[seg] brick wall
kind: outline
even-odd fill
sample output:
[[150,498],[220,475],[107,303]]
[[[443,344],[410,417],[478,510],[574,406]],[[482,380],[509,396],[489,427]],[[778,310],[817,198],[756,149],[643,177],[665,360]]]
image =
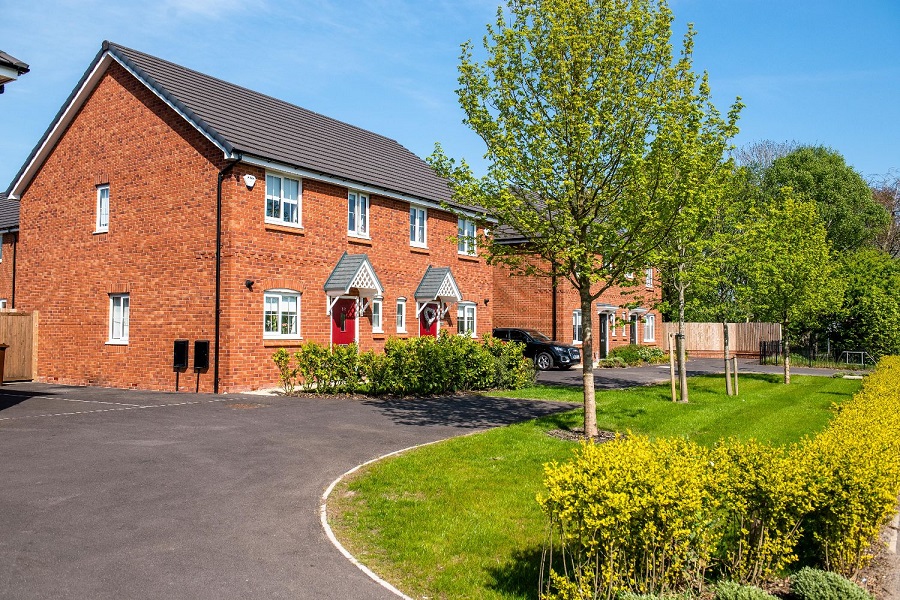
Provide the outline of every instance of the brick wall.
[[[514,275],[506,266],[498,265],[494,267],[495,311],[495,327],[524,327],[533,328],[552,336],[553,332],[552,299],[553,295],[552,279],[548,277]],[[645,324],[642,316],[638,319],[637,342],[642,345],[663,346],[664,341],[659,333],[661,317],[655,306],[662,298],[658,272],[654,270],[653,287],[648,289],[645,284],[645,272],[635,273],[634,286],[625,287],[613,286],[592,303],[594,308],[592,315],[593,349],[596,359],[599,348],[600,325],[596,307],[600,303],[616,306],[616,327],[610,330],[609,349],[628,344],[629,340],[625,306],[637,303],[655,317],[654,342],[645,341]],[[581,308],[578,293],[569,281],[563,277],[557,277],[556,340],[573,344],[573,311]]]
[[[40,310],[38,371],[40,381],[173,390],[172,344],[175,339],[214,339],[216,174],[224,165],[221,152],[117,65],[113,63],[21,199],[17,303],[21,310]],[[277,385],[277,373],[270,357],[277,347],[296,348],[301,341],[263,340],[263,293],[270,288],[291,288],[301,293],[300,332],[304,340],[330,343],[330,324],[323,284],[343,252],[367,253],[384,288],[383,334],[373,333],[369,311],[360,319],[359,338],[361,349],[380,348],[388,336],[396,336],[396,298],[407,297],[407,335],[417,335],[414,292],[428,265],[451,268],[465,301],[476,301],[478,335],[490,330],[493,318],[493,271],[481,258],[459,257],[455,240],[457,217],[439,210],[428,210],[428,249],[409,247],[409,203],[371,195],[370,223],[371,241],[347,237],[347,188],[309,179],[302,180],[302,230],[265,224],[265,170],[239,163],[223,184],[223,222],[220,391],[241,391]],[[130,293],[130,332],[128,345],[108,345],[110,294]],[[109,233],[95,233],[97,185],[110,187]],[[212,391],[213,367],[200,375],[200,391]],[[191,368],[181,376],[182,389],[193,391],[196,380]],[[456,311],[453,307],[442,325],[456,332]],[[248,191],[241,177],[248,173],[257,176],[256,186]],[[0,267],[0,287],[4,281],[5,261]],[[251,291],[243,284],[247,279],[255,281]]]
[[6,300],[6,308],[13,309],[13,289],[13,268],[14,258],[17,251],[16,245],[17,233],[0,234],[0,247],[2,247],[2,252],[0,252],[0,299]]

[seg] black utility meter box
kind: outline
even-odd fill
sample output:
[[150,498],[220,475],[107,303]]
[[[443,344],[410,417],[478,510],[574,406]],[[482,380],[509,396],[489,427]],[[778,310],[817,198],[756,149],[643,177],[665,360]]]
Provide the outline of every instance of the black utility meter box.
[[177,371],[178,370],[186,369],[188,365],[189,340],[174,340],[173,361],[173,369]]
[[202,371],[209,368],[209,356],[210,344],[209,340],[196,340],[194,344],[194,371]]

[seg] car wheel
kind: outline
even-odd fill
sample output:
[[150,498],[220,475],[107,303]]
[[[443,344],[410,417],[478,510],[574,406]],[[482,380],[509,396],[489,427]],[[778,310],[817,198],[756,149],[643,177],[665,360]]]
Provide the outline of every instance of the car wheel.
[[553,360],[550,354],[542,352],[537,354],[535,358],[535,364],[539,370],[544,371],[551,369],[553,365]]

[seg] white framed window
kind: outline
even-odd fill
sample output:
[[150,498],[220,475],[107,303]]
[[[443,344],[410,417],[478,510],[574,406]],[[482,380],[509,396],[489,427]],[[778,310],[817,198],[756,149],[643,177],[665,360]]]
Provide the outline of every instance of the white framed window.
[[623,311],[622,316],[622,336],[623,338],[627,337],[628,333],[629,319],[628,311]]
[[410,206],[410,245],[417,247],[427,247],[427,209],[415,206]]
[[458,304],[457,317],[457,331],[458,335],[467,335],[471,337],[476,337],[476,304],[469,302],[462,302]]
[[647,314],[644,318],[644,329],[643,342],[655,342],[655,315]]
[[382,299],[377,298],[372,300],[371,304],[372,324],[372,329],[373,333],[382,333],[383,331],[382,321],[383,317],[383,312]]
[[398,298],[396,305],[396,329],[397,333],[406,333],[406,298]]
[[348,191],[348,235],[356,237],[369,237],[369,199],[368,195],[357,191]]
[[573,310],[572,322],[573,328],[573,343],[582,343],[582,312],[579,308],[575,310]]
[[614,313],[607,315],[608,321],[608,328],[611,333],[612,338],[617,336],[616,323],[616,318]]
[[266,173],[266,206],[265,221],[269,223],[301,227],[300,217],[302,188],[299,180]]
[[0,300],[0,309],[7,309],[8,307],[8,303],[7,299],[3,298],[1,299]]
[[130,294],[110,294],[110,303],[109,334],[107,343],[112,344],[127,344],[129,339],[130,305]]
[[629,272],[624,275],[627,280],[633,280],[635,276],[634,272]]
[[649,289],[653,289],[653,267],[645,269],[645,287]]
[[300,309],[300,293],[293,290],[281,289],[265,290],[264,297],[264,321],[263,338],[268,339],[300,339],[299,329]]
[[109,185],[97,186],[96,216],[95,233],[108,232],[109,224],[109,212],[110,190]]
[[476,227],[474,221],[463,218],[458,218],[458,253],[472,256],[476,255]]

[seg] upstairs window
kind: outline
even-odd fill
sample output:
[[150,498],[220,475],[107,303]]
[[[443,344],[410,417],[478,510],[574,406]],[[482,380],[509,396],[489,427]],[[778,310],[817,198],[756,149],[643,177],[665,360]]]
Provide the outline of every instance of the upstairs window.
[[277,224],[300,226],[300,199],[301,189],[299,180],[283,177],[276,175],[266,174],[266,222]]
[[416,206],[410,206],[410,245],[418,247],[427,247],[427,210]]
[[356,237],[369,237],[369,232],[368,224],[369,218],[369,198],[367,194],[354,191],[348,192],[348,235]]
[[476,229],[474,221],[468,219],[458,218],[458,253],[472,256],[476,255]]
[[267,290],[264,294],[264,339],[299,338],[300,293],[292,290]]
[[127,344],[129,337],[130,307],[130,298],[129,294],[112,294],[110,297],[110,310],[109,333],[108,343],[113,344]]
[[653,289],[653,269],[648,267],[645,271],[645,287],[649,289]]
[[471,337],[476,337],[476,305],[473,303],[459,303],[457,314],[457,329],[458,335],[467,335]]
[[110,189],[108,184],[97,188],[97,202],[95,232],[108,232],[109,224],[109,211]]

